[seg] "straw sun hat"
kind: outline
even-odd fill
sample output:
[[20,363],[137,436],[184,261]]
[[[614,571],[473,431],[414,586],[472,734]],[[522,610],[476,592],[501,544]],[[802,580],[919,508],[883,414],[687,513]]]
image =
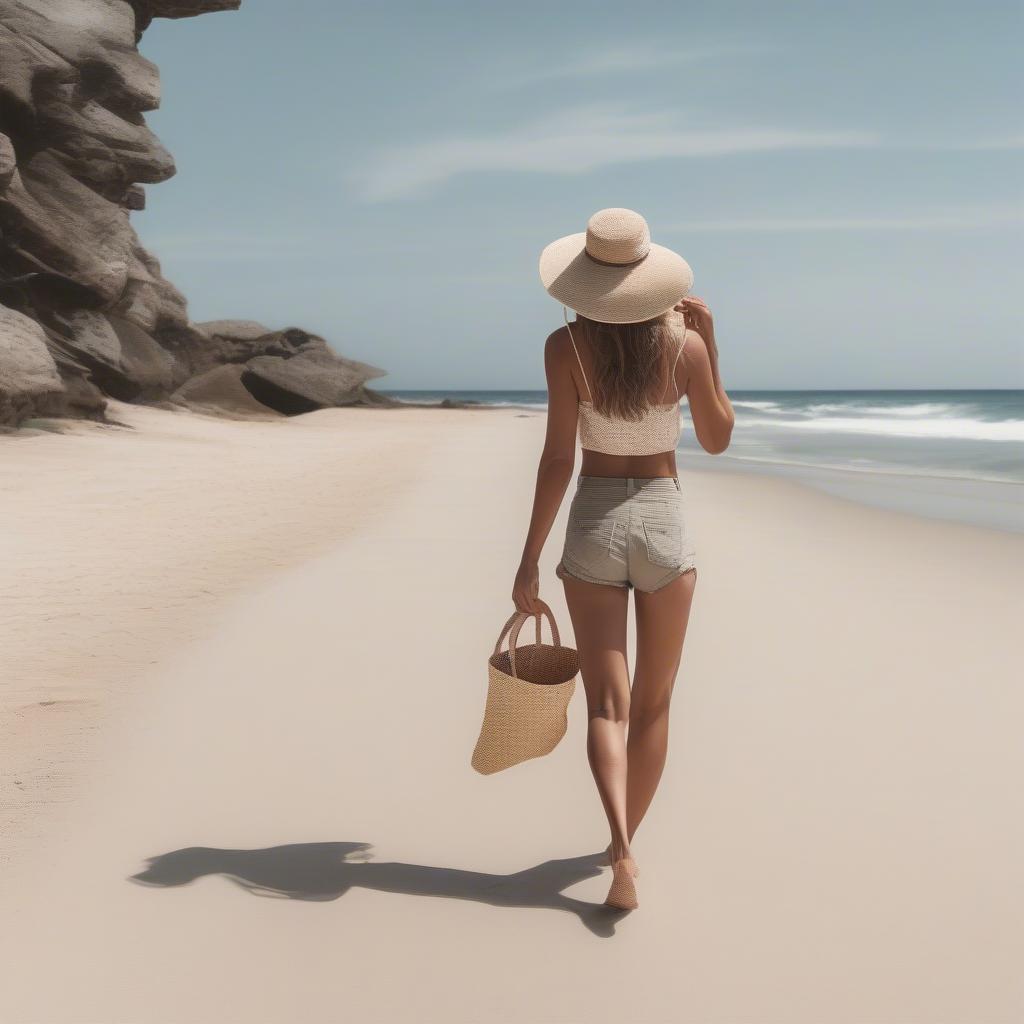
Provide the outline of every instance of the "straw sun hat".
[[668,248],[652,243],[647,222],[638,212],[623,208],[607,208],[594,213],[589,219],[586,231],[567,235],[548,244],[541,253],[539,267],[542,283],[549,294],[588,319],[609,323],[635,323],[654,318],[674,307],[692,289],[693,271],[683,258]]

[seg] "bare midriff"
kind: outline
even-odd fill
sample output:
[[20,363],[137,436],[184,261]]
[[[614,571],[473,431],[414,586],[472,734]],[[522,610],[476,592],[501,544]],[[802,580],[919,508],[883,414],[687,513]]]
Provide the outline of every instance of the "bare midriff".
[[643,456],[632,456],[612,455],[581,448],[582,456],[580,475],[602,477],[631,478],[639,479],[661,477],[673,477],[677,475],[675,450]]

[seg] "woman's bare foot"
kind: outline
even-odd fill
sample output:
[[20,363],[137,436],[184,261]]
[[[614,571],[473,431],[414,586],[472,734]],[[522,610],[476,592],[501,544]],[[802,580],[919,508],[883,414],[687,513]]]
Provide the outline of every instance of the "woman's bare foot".
[[638,908],[638,900],[634,881],[638,873],[637,865],[631,857],[627,856],[614,860],[612,865],[613,879],[604,904],[618,910],[633,910]]
[[[605,850],[606,862],[608,866],[612,866],[613,862],[613,844],[611,842]],[[624,856],[632,858],[631,851],[627,849],[625,853],[620,853],[619,857]],[[634,860],[635,877],[639,877],[639,869]]]

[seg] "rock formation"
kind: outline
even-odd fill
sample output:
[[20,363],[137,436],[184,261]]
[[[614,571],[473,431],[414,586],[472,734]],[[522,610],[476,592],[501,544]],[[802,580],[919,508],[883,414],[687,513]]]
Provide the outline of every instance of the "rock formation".
[[174,161],[145,123],[143,114],[160,104],[159,71],[136,50],[139,37],[154,17],[176,18],[239,8],[241,0],[0,0],[0,425],[14,425],[32,416],[103,416],[107,397],[130,402],[167,402],[239,416],[294,414],[333,405],[386,403],[364,385],[385,371],[334,355],[324,339],[296,328],[277,331],[249,321],[190,322],[185,297],[162,276],[158,261],[142,247],[128,217],[145,205],[143,185],[163,182],[175,173]]

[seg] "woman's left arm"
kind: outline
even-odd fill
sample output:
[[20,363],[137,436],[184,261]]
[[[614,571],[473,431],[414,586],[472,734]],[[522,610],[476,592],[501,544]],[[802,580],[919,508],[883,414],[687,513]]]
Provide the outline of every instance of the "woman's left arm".
[[564,327],[552,334],[546,342],[544,355],[548,397],[546,437],[538,468],[532,514],[520,564],[513,588],[513,600],[517,610],[533,614],[539,613],[539,558],[563,499],[574,468],[579,395],[569,365]]

